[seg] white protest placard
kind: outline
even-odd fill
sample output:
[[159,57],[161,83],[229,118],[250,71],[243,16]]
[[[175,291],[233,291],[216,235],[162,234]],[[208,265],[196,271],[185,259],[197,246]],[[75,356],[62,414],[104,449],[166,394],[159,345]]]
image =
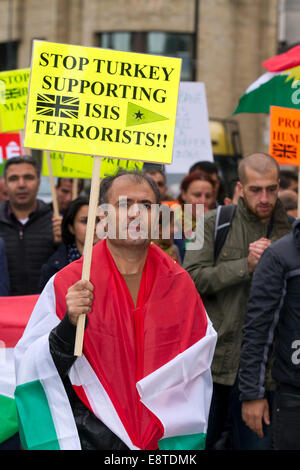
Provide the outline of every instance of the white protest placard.
[[173,157],[171,165],[166,165],[166,171],[168,174],[181,173],[187,173],[190,167],[195,163],[199,161],[214,161],[213,156],[209,126],[209,121],[204,83],[200,82],[181,82],[179,88],[179,92],[173,151]]

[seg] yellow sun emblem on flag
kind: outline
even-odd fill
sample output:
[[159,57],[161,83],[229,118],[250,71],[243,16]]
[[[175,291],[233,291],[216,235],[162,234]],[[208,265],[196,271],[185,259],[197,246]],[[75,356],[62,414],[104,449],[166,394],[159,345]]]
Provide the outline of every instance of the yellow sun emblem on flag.
[[282,72],[282,75],[287,75],[286,82],[293,80],[292,86],[292,88],[295,83],[295,82],[300,81],[300,65],[286,70]]

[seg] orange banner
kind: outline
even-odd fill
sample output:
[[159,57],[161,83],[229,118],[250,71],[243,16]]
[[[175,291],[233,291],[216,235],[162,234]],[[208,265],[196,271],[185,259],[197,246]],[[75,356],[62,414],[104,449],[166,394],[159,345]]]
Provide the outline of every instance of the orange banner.
[[281,165],[289,165],[300,166],[300,110],[295,110],[295,109],[272,106],[270,108],[270,135],[269,152],[277,161]]

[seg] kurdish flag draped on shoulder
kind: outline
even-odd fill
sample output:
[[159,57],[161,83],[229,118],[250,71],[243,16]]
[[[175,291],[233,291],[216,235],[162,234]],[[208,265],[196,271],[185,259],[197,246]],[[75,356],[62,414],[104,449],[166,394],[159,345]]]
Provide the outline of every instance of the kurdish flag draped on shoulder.
[[[84,339],[83,355],[77,358],[69,372],[69,377],[75,391],[84,404],[131,449],[200,449],[204,447],[212,389],[210,367],[216,341],[216,334],[206,313],[199,295],[188,273],[184,270],[154,244],[150,245],[147,259],[143,272],[136,307],[133,302],[124,279],[120,274],[107,247],[106,239],[94,245],[91,267],[90,279],[94,286],[93,311],[89,314]],[[50,279],[39,299],[24,334],[15,351],[17,379],[16,397],[23,447],[30,449],[81,449],[81,444],[68,398],[49,351],[49,333],[65,315],[66,309],[65,296],[68,288],[81,278],[82,258],[66,267]]]
[[238,105],[233,114],[244,113],[264,113],[268,114],[271,106],[277,106],[291,108],[300,109],[300,46],[295,46],[287,52],[280,54],[265,61],[263,65],[267,70],[251,84],[240,98]]

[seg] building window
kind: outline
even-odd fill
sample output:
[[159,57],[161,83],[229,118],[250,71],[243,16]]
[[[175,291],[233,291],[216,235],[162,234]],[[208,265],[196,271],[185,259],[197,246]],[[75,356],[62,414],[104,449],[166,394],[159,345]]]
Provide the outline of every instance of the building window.
[[12,41],[8,42],[4,42],[0,43],[0,71],[10,70],[18,68],[17,67],[17,52],[18,42],[16,41]]
[[194,61],[195,51],[195,44],[194,34],[184,33],[150,32],[106,32],[98,35],[98,45],[103,48],[113,49],[130,52],[147,53],[157,55],[172,57],[177,57],[182,59],[181,81],[191,81],[195,79]]
[[278,0],[278,53],[282,53],[295,46],[300,44],[299,37],[300,6],[299,0]]

